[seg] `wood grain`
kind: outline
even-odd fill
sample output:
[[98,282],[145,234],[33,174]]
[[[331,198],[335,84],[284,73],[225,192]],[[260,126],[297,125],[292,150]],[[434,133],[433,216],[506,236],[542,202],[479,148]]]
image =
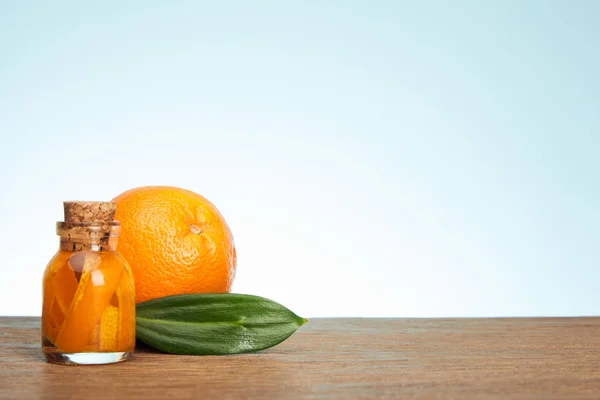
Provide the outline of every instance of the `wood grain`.
[[600,399],[600,318],[470,319],[313,319],[281,345],[260,353],[235,356],[172,356],[140,348],[133,360],[113,365],[77,367],[54,365],[44,362],[40,351],[38,318],[0,317],[0,399],[192,399],[196,398],[263,399],[311,398],[318,399],[379,398],[434,399]]

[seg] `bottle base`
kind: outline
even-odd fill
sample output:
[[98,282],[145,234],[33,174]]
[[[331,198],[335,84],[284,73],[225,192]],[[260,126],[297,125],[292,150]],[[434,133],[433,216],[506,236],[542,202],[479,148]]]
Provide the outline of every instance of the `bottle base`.
[[66,353],[54,351],[45,353],[44,355],[47,361],[51,363],[69,365],[98,365],[122,362],[128,359],[132,356],[133,352],[98,352]]

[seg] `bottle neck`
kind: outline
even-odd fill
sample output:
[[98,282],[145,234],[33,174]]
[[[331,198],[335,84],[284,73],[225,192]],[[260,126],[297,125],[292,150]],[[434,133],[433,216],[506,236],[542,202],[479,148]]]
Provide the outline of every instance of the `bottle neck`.
[[61,237],[59,246],[60,250],[65,251],[73,252],[85,250],[102,252],[107,251],[116,251],[118,243],[118,237],[114,236],[113,237],[93,239],[84,240],[75,238]]
[[57,222],[57,233],[60,237],[60,250],[73,252],[85,250],[94,251],[116,251],[119,236],[121,229],[119,222],[114,221],[110,222]]

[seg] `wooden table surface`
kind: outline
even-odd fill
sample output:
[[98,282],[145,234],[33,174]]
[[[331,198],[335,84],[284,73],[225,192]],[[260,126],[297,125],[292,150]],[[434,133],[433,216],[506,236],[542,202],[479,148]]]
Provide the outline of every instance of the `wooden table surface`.
[[132,360],[119,364],[99,366],[63,366],[46,363],[41,355],[39,340],[39,318],[0,317],[0,399],[168,399],[219,398],[238,399],[269,398],[276,399],[299,398],[330,399],[371,398],[429,399],[600,399],[600,318],[469,319],[313,319],[288,340],[276,347],[259,353],[233,356],[176,356],[140,349]]

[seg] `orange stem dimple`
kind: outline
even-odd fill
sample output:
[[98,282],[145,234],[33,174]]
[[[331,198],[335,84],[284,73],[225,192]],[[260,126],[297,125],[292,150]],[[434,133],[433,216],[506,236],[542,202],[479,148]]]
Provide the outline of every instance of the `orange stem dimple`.
[[87,258],[80,280],[67,314],[54,344],[59,349],[66,352],[74,352],[89,351],[89,343],[106,307],[109,303],[115,291],[124,270],[120,264],[106,260],[99,264],[87,262]]

